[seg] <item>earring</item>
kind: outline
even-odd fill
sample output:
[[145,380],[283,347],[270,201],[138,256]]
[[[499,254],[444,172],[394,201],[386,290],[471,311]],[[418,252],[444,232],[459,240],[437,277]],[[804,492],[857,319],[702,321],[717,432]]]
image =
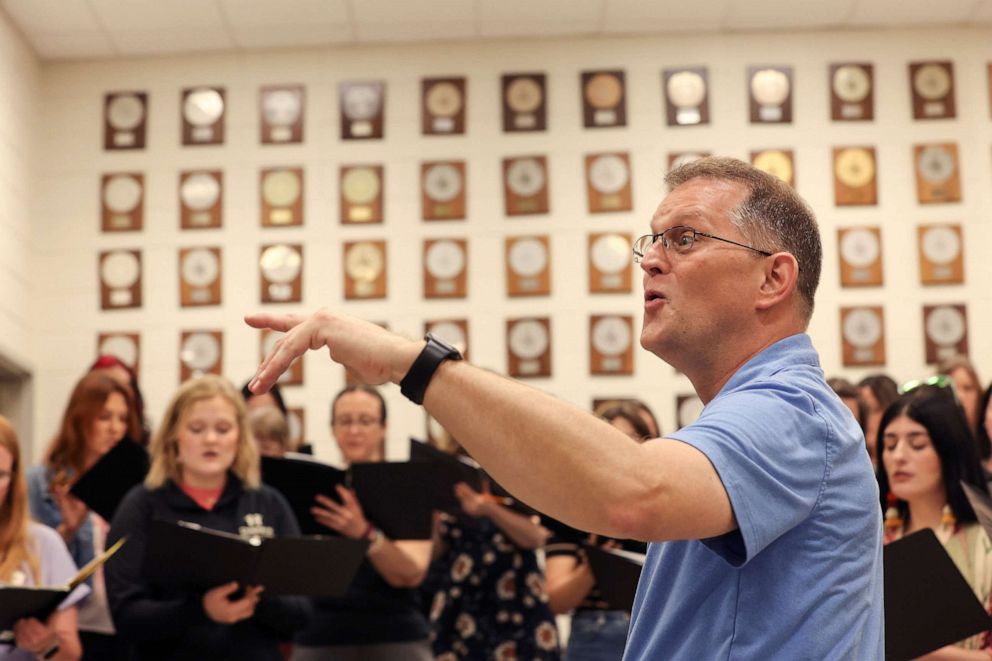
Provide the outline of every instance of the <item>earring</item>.
[[948,503],[943,509],[942,514],[941,524],[943,528],[952,530],[956,528],[956,518],[951,507]]
[[887,496],[888,507],[885,514],[885,519],[884,526],[887,531],[892,531],[900,529],[904,527],[904,521],[897,506],[898,500],[892,491]]

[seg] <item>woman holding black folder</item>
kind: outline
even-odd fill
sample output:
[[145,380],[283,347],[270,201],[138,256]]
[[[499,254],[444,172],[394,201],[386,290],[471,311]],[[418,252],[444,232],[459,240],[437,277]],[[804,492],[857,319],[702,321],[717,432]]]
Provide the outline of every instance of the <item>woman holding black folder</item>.
[[[961,486],[962,480],[984,493],[988,493],[963,409],[949,387],[922,386],[901,396],[885,410],[878,429],[881,469],[878,474],[880,495],[885,518],[885,543],[926,528],[932,529],[984,607],[992,608],[992,543],[981,526]],[[933,659],[986,661],[992,654],[992,632],[986,632],[940,649],[925,658]]]
[[[32,468],[28,473],[29,500],[32,514],[36,520],[55,529],[63,538],[77,566],[82,567],[105,548],[104,539],[110,524],[69,492],[74,482],[118,443],[140,438],[141,427],[128,387],[105,373],[91,372],[78,381],[69,399],[57,433],[50,443],[42,465]],[[112,661],[122,658],[107,602],[103,573],[98,571],[90,582],[93,592],[79,607],[79,627],[85,660]]]
[[196,659],[252,661],[275,661],[281,658],[278,646],[306,621],[310,604],[302,597],[265,595],[263,586],[220,585],[201,593],[176,586],[154,584],[144,577],[142,567],[152,520],[183,521],[249,538],[295,536],[300,533],[294,517],[282,496],[259,482],[259,456],[247,422],[244,400],[230,383],[212,374],[185,382],[176,392],[151,443],[151,467],[144,483],[131,490],[117,510],[108,537],[109,544],[124,536],[128,540],[106,571],[109,600],[119,635],[134,646],[135,657],[143,661]]
[[[598,586],[584,549],[588,545],[615,547],[638,553],[646,553],[646,543],[629,540],[612,540],[583,535],[586,539],[580,541],[578,532],[563,526],[548,541],[546,548],[546,569],[550,607],[555,614],[573,613],[566,657],[571,661],[618,661],[622,658],[630,621],[630,612],[616,608],[606,601]],[[597,414],[639,443],[651,437],[651,431],[635,405],[616,401]]]
[[[318,522],[347,537],[370,539],[367,555],[347,593],[341,598],[323,598],[315,600],[315,611],[308,627],[296,636],[292,660],[297,661],[390,661],[394,659],[425,661],[433,659],[428,642],[429,631],[415,589],[424,580],[431,555],[431,540],[390,540],[364,515],[361,505],[352,491],[338,486],[338,502],[321,495],[312,511]],[[379,392],[369,386],[355,385],[346,388],[337,394],[331,406],[331,428],[345,461],[351,463],[383,461],[386,429],[386,405]]]
[[[0,415],[0,585],[53,587],[65,584],[75,575],[76,569],[63,541],[50,528],[31,521],[28,513],[27,492],[17,435],[8,421]],[[34,618],[21,618],[15,622],[13,643],[0,644],[0,659],[15,661],[30,661],[39,658],[55,661],[73,661],[80,658],[81,647],[77,631],[77,603],[89,593],[89,587],[82,585],[75,589],[44,622]]]

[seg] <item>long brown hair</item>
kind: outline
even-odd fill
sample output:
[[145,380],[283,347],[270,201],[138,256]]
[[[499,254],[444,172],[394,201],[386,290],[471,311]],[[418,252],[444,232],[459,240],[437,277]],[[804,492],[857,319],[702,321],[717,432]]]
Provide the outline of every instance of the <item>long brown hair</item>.
[[132,441],[141,442],[141,426],[128,389],[110,376],[99,372],[94,372],[86,375],[79,380],[73,390],[63,415],[59,431],[50,444],[44,460],[45,465],[55,470],[70,470],[77,475],[82,472],[86,451],[86,436],[95,420],[99,417],[108,398],[114,393],[121,394],[128,406],[128,436]]
[[149,489],[161,487],[170,479],[177,484],[183,482],[178,457],[178,433],[183,417],[196,402],[222,395],[235,409],[239,438],[233,463],[229,468],[242,482],[245,488],[254,489],[260,485],[260,465],[259,452],[247,419],[247,409],[243,398],[230,382],[219,376],[207,374],[184,382],[175,393],[167,408],[160,425],[153,436],[150,445],[151,465],[144,483]]
[[0,415],[0,446],[6,449],[13,457],[11,475],[6,498],[0,504],[0,581],[10,581],[14,572],[26,563],[29,568],[36,584],[40,579],[40,570],[38,560],[29,547],[28,531],[29,517],[27,489],[23,471],[17,434],[6,418]]

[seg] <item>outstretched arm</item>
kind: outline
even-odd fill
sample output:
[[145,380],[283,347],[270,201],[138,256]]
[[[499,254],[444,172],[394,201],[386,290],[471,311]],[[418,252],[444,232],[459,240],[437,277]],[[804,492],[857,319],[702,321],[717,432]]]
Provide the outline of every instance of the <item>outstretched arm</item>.
[[[725,490],[711,462],[695,448],[674,440],[658,439],[640,445],[607,423],[552,396],[461,361],[445,361],[435,373],[423,400],[427,411],[445,427],[496,480],[524,502],[574,527],[615,537],[648,540],[706,538],[734,530],[737,525]],[[310,316],[261,314],[245,317],[250,326],[288,332],[261,365],[250,386],[255,393],[267,390],[296,357],[311,349],[328,348],[332,359],[347,366],[368,383],[400,382],[425,344],[389,332],[373,324],[324,309]]]

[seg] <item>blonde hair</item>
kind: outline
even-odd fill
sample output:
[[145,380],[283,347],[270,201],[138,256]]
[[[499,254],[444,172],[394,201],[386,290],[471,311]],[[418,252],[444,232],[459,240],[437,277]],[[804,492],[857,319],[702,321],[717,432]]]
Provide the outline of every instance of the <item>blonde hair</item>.
[[260,485],[259,454],[251,429],[247,422],[247,410],[242,396],[227,379],[214,375],[206,375],[184,382],[175,393],[166,410],[161,423],[150,443],[151,466],[144,482],[149,489],[162,487],[168,479],[181,484],[181,472],[178,460],[178,430],[183,418],[196,402],[221,396],[231,403],[235,409],[236,419],[239,435],[235,457],[230,469],[243,483],[246,488],[253,489]]
[[36,584],[41,580],[39,562],[29,545],[29,521],[27,488],[21,461],[18,438],[15,430],[6,418],[0,415],[0,446],[6,449],[12,456],[11,474],[6,498],[0,504],[0,581],[10,581],[15,571],[26,563]]
[[289,436],[289,426],[281,411],[276,406],[263,406],[250,409],[248,413],[248,423],[253,435],[256,440],[272,440],[278,442],[283,448],[288,450],[292,449]]

